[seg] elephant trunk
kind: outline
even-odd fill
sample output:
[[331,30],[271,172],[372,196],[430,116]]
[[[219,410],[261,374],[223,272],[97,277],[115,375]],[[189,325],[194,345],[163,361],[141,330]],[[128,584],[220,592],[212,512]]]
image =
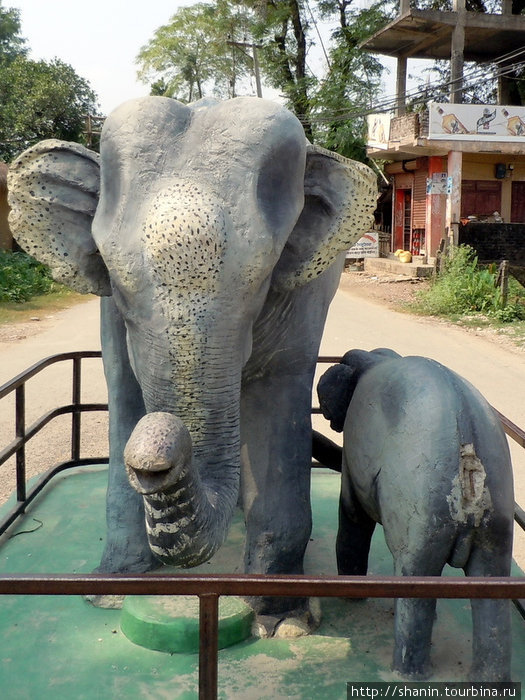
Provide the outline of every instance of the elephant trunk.
[[224,541],[237,500],[239,477],[239,466],[231,465],[222,471],[220,479],[203,480],[193,458],[192,442],[188,429],[178,417],[166,412],[154,412],[148,414],[138,423],[127,444],[124,456],[129,478],[132,485],[144,498],[147,532],[152,552],[166,563],[173,563],[183,567],[195,566],[209,559]]
[[130,483],[144,498],[147,534],[152,552],[165,563],[185,567],[197,566],[210,558],[225,540],[238,498],[240,466],[240,416],[239,401],[242,360],[237,333],[228,325],[226,329],[208,328],[206,333],[193,322],[185,324],[179,329],[170,324],[163,341],[154,342],[152,334],[143,328],[133,329],[130,334],[131,347],[141,349],[134,353],[134,366],[143,394],[147,413],[136,426],[126,446],[124,457]]

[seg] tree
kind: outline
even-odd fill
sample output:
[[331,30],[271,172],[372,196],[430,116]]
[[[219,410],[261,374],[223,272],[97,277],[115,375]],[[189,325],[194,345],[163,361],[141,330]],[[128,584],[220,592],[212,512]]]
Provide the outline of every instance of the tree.
[[86,115],[97,113],[96,96],[87,82],[76,74],[72,67],[57,59],[50,62],[28,60],[25,41],[20,34],[20,14],[18,10],[4,8],[0,0],[0,159],[10,160],[24,149],[40,140],[48,138],[58,138],[66,140],[82,141]]
[[379,3],[366,10],[352,7],[353,0],[320,0],[319,7],[321,18],[326,19],[338,18],[338,27],[332,32],[332,43],[329,54],[329,70],[312,100],[318,114],[316,137],[326,147],[349,157],[366,161],[366,127],[364,114],[377,102],[381,88],[381,77],[384,69],[379,60],[359,48],[360,42],[373,33],[391,17],[385,13],[383,3]]
[[310,117],[310,96],[318,80],[307,68],[307,55],[312,43],[309,33],[310,26],[306,16],[305,0],[244,0],[247,6],[254,10],[255,16],[253,28],[255,38],[262,43],[262,68],[269,85],[279,90],[290,108],[302,122],[307,138],[314,139]]
[[54,138],[75,141],[82,141],[86,115],[97,113],[96,96],[87,82],[83,78],[79,77],[71,66],[57,59],[50,62],[28,60],[22,54],[5,65],[0,72],[0,159],[10,160],[27,147],[43,139]]
[[20,34],[21,28],[20,15],[20,11],[12,8],[8,9],[2,7],[2,0],[0,0],[0,65],[10,61],[17,57],[26,53],[25,45],[25,41]]
[[190,102],[210,94],[220,97],[232,97],[236,95],[238,81],[250,73],[252,66],[250,57],[235,44],[236,32],[249,24],[249,16],[240,6],[226,0],[217,0],[216,4],[200,3],[179,9],[171,18],[169,23],[158,28],[151,41],[141,48],[136,60],[139,67],[138,76],[145,84],[150,83],[152,94],[171,96],[185,102]]
[[[358,0],[317,0],[318,5],[311,7],[308,0],[216,0],[215,4],[202,3],[180,9],[140,52],[137,59],[142,81],[151,83],[151,94],[174,96],[183,101],[191,101],[211,93],[221,97],[235,95],[235,82],[250,73],[252,66],[250,55],[243,54],[238,45],[257,46],[261,69],[267,85],[278,90],[288,106],[300,120],[309,139],[347,155],[365,159],[364,119],[355,115],[370,107],[379,90],[382,67],[377,59],[359,50],[359,42],[376,28],[386,16],[380,10],[364,11],[352,7]],[[337,29],[333,33],[327,55],[329,66],[328,74],[317,76],[308,64],[309,55],[315,43],[318,30],[315,12],[319,18],[337,22]],[[242,42],[234,40],[241,34]]]

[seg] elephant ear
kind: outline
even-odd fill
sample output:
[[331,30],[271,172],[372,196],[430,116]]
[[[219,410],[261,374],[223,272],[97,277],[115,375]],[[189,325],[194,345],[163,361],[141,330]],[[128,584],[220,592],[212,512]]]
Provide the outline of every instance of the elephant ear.
[[53,139],[44,141],[25,151],[10,167],[8,178],[9,203],[11,208],[9,223],[15,238],[25,251],[51,268],[54,279],[82,293],[111,294],[108,272],[91,235],[91,226],[98,202],[100,179],[99,158],[97,154],[78,144]]
[[372,224],[372,216],[377,200],[377,188],[376,177],[368,166],[315,146],[308,145],[304,184],[305,203],[304,207],[276,266],[272,279],[272,287],[283,291],[307,284],[325,271],[334,261],[338,254],[350,248]]
[[342,432],[344,427],[347,411],[359,378],[358,374],[349,366],[342,364],[338,364],[328,369],[321,377],[317,386],[317,392],[322,413],[325,418],[330,421],[330,425],[333,430],[337,432]]

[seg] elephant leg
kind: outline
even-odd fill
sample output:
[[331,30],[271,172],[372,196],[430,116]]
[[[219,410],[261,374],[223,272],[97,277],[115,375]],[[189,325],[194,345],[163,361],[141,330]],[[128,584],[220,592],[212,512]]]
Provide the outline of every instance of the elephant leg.
[[106,507],[107,533],[105,549],[97,572],[145,572],[160,565],[151,552],[146,534],[143,497],[131,487],[125,471],[123,456],[124,448],[135,425],[145,412],[141,391],[129,364],[124,322],[111,297],[101,297],[101,333],[105,376],[108,385],[110,458]]
[[431,638],[436,606],[436,599],[405,599],[397,598],[395,604],[395,632],[393,670],[398,671],[402,676],[417,680],[423,680],[429,677],[431,670],[430,658]]
[[[303,560],[311,529],[310,480],[312,449],[311,411],[313,378],[328,305],[336,289],[341,270],[342,262],[308,285],[286,293],[270,292],[264,309],[254,329],[253,352],[244,372],[241,402],[242,474],[241,480],[243,505],[246,524],[245,571],[249,573],[303,574]],[[253,598],[249,601],[259,616],[269,616],[262,623],[270,637],[284,618],[303,617],[307,632],[316,624],[305,598]]]
[[[263,430],[250,437],[249,445],[243,445],[243,460],[246,465],[243,477],[243,505],[247,530],[245,552],[245,572],[250,573],[275,574],[303,574],[303,557],[311,533],[310,476],[311,460],[309,415],[298,407],[307,399],[301,393],[308,394],[306,387],[299,388],[278,378],[272,381],[256,382],[244,393],[243,408],[250,407],[254,416],[258,413],[263,402],[268,410],[272,404],[280,406],[280,412],[286,403],[298,402],[295,408],[289,407],[294,419],[290,421],[278,421],[269,431]],[[270,617],[262,623],[273,636],[273,628],[284,618],[301,616],[307,611],[307,599],[262,597],[248,600],[258,615]]]
[[[395,604],[393,670],[398,671],[402,676],[415,680],[423,680],[429,677],[431,670],[430,656],[432,632],[436,609],[436,599],[417,599],[397,598]],[[395,574],[399,576],[439,576],[446,562],[453,536],[445,533],[434,541],[423,539],[419,533],[418,543],[414,547],[414,540],[408,543],[405,549],[410,550],[394,556],[395,566]]]
[[[473,630],[472,666],[470,676],[474,681],[501,682],[511,680],[511,652],[512,642],[511,619],[511,601],[495,599],[471,599]],[[466,576],[510,576],[511,545],[495,547],[483,547],[475,544],[465,568]]]
[[364,510],[357,498],[350,480],[348,476],[348,472],[344,457],[343,458],[343,467],[341,491],[339,506],[339,523],[336,544],[336,552],[338,572],[341,575],[366,575],[368,568],[368,559],[371,541],[376,523]]

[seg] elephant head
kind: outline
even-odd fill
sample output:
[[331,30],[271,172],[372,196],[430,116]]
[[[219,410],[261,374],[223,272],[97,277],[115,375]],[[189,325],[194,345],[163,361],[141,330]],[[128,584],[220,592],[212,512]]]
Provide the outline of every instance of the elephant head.
[[348,248],[368,226],[375,201],[375,179],[369,168],[308,145],[299,121],[287,110],[269,101],[241,97],[222,103],[188,106],[168,98],[148,97],[125,103],[107,118],[102,132],[100,157],[81,146],[53,140],[40,143],[20,156],[10,170],[11,227],[17,240],[31,254],[50,266],[56,279],[80,291],[112,296],[125,322],[129,360],[142,392],[147,414],[138,425],[125,450],[131,485],[145,496],[146,516],[154,535],[153,550],[164,560],[190,567],[208,559],[224,540],[237,498],[239,474],[239,403],[241,371],[251,352],[252,328],[270,289],[292,290],[323,274],[340,252]]
[[371,351],[365,351],[357,349],[348,351],[343,357],[340,363],[328,369],[321,377],[317,386],[317,391],[321,410],[324,417],[330,421],[331,428],[337,432],[343,432],[347,411],[359,380],[368,369],[387,359],[400,358],[398,354],[388,348],[379,348]]

